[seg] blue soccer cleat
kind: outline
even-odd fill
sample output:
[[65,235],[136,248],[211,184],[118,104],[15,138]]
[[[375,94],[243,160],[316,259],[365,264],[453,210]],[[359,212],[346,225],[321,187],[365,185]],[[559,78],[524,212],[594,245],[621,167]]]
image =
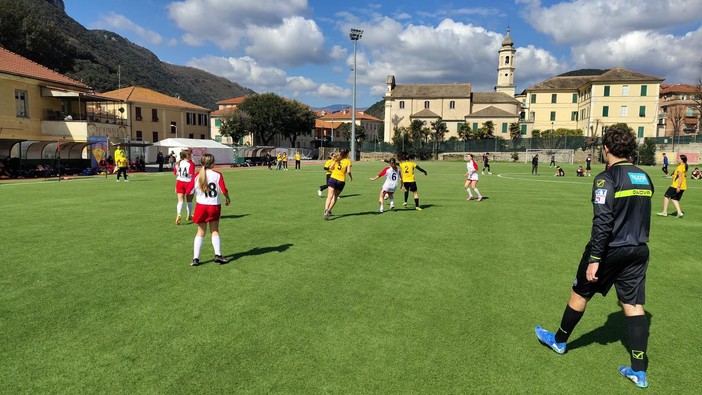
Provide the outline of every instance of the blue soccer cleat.
[[647,377],[645,371],[634,371],[628,366],[620,366],[619,369],[620,374],[625,377],[632,381],[636,386],[640,388],[644,388],[648,387]]
[[566,343],[557,343],[555,340],[555,335],[540,326],[536,326],[535,331],[536,335],[540,342],[551,348],[554,351],[559,354],[564,354],[566,351]]

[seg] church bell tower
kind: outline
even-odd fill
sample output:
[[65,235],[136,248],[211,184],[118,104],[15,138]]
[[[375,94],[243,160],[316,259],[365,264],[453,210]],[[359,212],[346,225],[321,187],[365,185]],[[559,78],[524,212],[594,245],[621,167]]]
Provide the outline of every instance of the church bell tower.
[[497,83],[495,87],[495,91],[505,93],[514,98],[516,87],[514,83],[515,59],[515,55],[516,51],[514,47],[514,43],[510,36],[510,27],[507,28],[507,33],[502,43],[501,49],[498,52]]

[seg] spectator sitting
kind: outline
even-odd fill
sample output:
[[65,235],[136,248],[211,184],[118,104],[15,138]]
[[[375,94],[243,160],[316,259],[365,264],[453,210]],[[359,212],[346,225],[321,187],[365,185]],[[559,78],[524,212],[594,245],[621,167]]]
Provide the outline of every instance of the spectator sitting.
[[555,176],[559,177],[563,177],[565,175],[564,171],[560,166],[556,166],[556,171],[557,169]]
[[4,163],[0,163],[0,179],[6,179],[11,178],[11,174],[10,173],[5,167]]
[[576,171],[576,175],[579,177],[584,177],[584,170],[581,165],[580,165]]
[[51,167],[47,165],[45,166],[41,164],[37,164],[35,172],[35,176],[49,177],[51,175],[51,171],[52,171]]
[[698,180],[702,179],[702,174],[699,170],[698,167],[695,167],[695,168],[691,174],[691,178],[697,180]]

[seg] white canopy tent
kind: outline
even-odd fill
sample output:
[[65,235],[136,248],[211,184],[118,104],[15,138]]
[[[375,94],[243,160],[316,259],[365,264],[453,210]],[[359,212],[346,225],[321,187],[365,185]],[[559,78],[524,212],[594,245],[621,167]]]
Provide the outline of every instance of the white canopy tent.
[[229,164],[234,163],[234,152],[232,148],[228,146],[212,140],[191,139],[181,138],[169,138],[157,142],[147,148],[146,161],[152,163],[156,161],[156,157],[159,150],[166,158],[170,152],[174,152],[177,159],[181,149],[190,148],[193,152],[193,161],[199,165],[200,157],[206,153],[212,154],[215,158],[215,163],[220,164]]

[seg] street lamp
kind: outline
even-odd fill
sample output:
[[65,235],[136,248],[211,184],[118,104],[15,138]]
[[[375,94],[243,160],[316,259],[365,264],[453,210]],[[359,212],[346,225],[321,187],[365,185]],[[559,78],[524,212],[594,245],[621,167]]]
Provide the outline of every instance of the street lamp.
[[355,144],[356,110],[356,85],[357,81],[356,52],[356,46],[357,42],[362,36],[363,30],[356,29],[352,28],[349,36],[353,43],[353,78],[352,101],[352,115],[351,136],[351,140],[350,144],[352,159],[356,160],[355,154],[356,150]]

